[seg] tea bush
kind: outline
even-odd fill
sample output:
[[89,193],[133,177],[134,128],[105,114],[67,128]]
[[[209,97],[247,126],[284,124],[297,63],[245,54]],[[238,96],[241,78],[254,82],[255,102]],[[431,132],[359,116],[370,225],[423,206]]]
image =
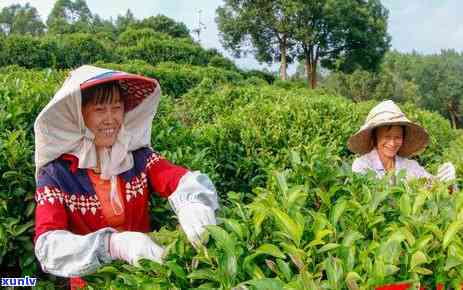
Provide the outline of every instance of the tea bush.
[[237,72],[213,67],[205,67],[186,64],[181,64],[169,62],[161,63],[155,66],[149,64],[141,60],[133,60],[135,61],[126,62],[121,64],[107,63],[100,62],[96,64],[102,67],[140,74],[157,79],[160,83],[163,93],[177,97],[182,95],[199,84],[204,78],[211,78],[217,82],[222,82],[237,83],[243,80],[243,76]]
[[[349,169],[353,155],[346,148],[346,139],[360,127],[375,102],[354,102],[326,91],[267,84],[260,78],[245,78],[239,73],[211,67],[201,67],[184,64],[164,63],[153,66],[141,61],[135,61],[123,64],[101,64],[108,67],[159,78],[164,94],[153,124],[152,146],[173,162],[207,173],[217,186],[223,206],[220,212],[221,227],[210,227],[210,241],[205,249],[193,250],[180,231],[175,230],[176,220],[165,201],[160,202],[153,196],[153,226],[166,225],[164,229],[152,234],[153,238],[167,246],[169,253],[164,267],[150,262],[139,268],[116,263],[105,267],[97,274],[88,278],[94,290],[112,286],[117,289],[145,285],[152,288],[221,288],[244,287],[256,289],[368,289],[379,284],[402,280],[408,280],[428,286],[437,281],[457,283],[462,277],[463,254],[460,240],[461,190],[449,196],[446,186],[437,183],[428,189],[419,183],[390,185],[386,182],[352,174]],[[15,66],[0,69],[0,262],[2,274],[31,275],[39,273],[32,250],[34,173],[33,154],[33,123],[37,115],[60,86],[68,71],[46,70],[29,70]],[[411,103],[402,107],[410,118],[422,124],[430,132],[431,144],[417,159],[433,173],[442,161],[454,160],[460,177],[463,170],[461,159],[462,133],[451,129],[447,121],[439,115],[418,109]]]
[[142,59],[153,65],[163,62],[172,61],[179,63],[197,65],[207,65],[208,61],[208,54],[201,46],[186,39],[162,39],[153,37],[151,38],[142,38],[136,43],[130,46],[120,48],[117,51],[123,58],[128,60],[135,59]]
[[228,196],[229,203],[221,210],[220,226],[208,226],[210,238],[205,247],[194,250],[180,231],[163,229],[150,235],[155,241],[165,246],[167,255],[164,266],[145,260],[139,268],[118,263],[104,267],[96,274],[85,278],[90,281],[89,289],[114,288],[119,289],[137,287],[144,289],[350,289],[369,289],[389,283],[405,281],[418,288],[433,289],[438,282],[457,289],[463,278],[463,266],[460,224],[463,196],[461,191],[450,195],[445,186],[437,184],[427,190],[420,181],[407,184],[400,182],[393,186],[387,180],[377,181],[367,176],[358,176],[339,168],[337,163],[329,163],[330,158],[320,160],[336,174],[329,187],[314,186],[311,175],[306,173],[318,162],[308,155],[292,152],[298,156],[286,170],[273,172],[264,188],[255,188],[253,199],[246,201],[246,193],[230,192]]
[[13,277],[20,277],[19,273],[34,275],[38,268],[35,262],[32,243],[34,203],[33,199],[35,188],[33,150],[34,146],[33,133],[33,122],[35,118],[57,88],[58,84],[64,80],[65,73],[48,70],[39,71],[33,70],[27,70],[17,67],[0,68],[0,174],[1,178],[0,187],[0,266],[2,273],[14,273]]
[[[289,150],[296,150],[314,144],[321,144],[331,153],[349,162],[352,157],[346,146],[347,138],[360,128],[368,112],[376,103],[366,102],[356,104],[344,98],[330,95],[321,90],[295,89],[291,90],[275,88],[274,86],[239,86],[229,85],[218,87],[214,81],[206,79],[197,87],[184,96],[179,110],[188,122],[194,124],[194,130],[204,137],[202,143],[197,145],[201,148],[208,148],[209,155],[216,163],[220,178],[218,182],[220,188],[226,192],[230,190],[239,191],[247,191],[256,186],[264,186],[267,173],[277,167],[283,167],[289,162],[284,158]],[[418,121],[428,130],[431,137],[431,144],[425,152],[418,157],[419,162],[429,167],[433,172],[442,159],[443,150],[460,134],[453,130],[445,119],[439,115],[418,109],[410,104],[403,108],[410,118]]]

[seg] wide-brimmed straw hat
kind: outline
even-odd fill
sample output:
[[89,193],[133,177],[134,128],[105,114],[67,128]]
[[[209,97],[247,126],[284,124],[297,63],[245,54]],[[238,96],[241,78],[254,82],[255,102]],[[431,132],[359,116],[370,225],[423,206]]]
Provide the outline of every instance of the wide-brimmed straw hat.
[[121,97],[124,101],[125,111],[129,111],[134,108],[144,100],[148,96],[153,93],[157,85],[156,80],[145,77],[124,72],[116,71],[110,71],[98,75],[87,80],[80,85],[81,90],[85,90],[85,89],[109,82],[117,81],[121,89]]
[[373,108],[369,113],[364,124],[362,126],[356,133],[349,138],[348,143],[348,148],[353,152],[361,154],[365,154],[371,151],[374,146],[372,135],[373,130],[379,127],[393,125],[399,125],[405,127],[403,143],[398,152],[398,156],[407,157],[420,153],[429,144],[429,136],[425,129],[419,125],[409,120],[396,104],[391,99],[380,103]]

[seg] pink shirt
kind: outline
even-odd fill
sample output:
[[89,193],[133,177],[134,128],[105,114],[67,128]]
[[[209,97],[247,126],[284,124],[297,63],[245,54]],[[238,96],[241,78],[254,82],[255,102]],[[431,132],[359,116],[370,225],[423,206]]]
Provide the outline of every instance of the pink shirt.
[[[379,157],[377,150],[374,149],[368,153],[361,156],[355,159],[352,165],[352,170],[353,172],[365,174],[370,170],[376,173],[376,178],[381,178],[386,175],[386,171]],[[403,170],[406,172],[406,176],[407,180],[419,178],[432,178],[433,176],[429,173],[421,166],[415,160],[409,159],[396,155],[395,160],[395,171],[396,175]]]

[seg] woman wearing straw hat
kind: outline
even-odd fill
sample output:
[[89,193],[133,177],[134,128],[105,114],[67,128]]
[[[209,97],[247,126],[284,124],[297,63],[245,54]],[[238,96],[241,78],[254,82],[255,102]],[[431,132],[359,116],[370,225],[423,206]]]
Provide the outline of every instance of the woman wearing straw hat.
[[382,178],[387,173],[392,172],[396,173],[405,170],[407,180],[418,178],[425,178],[429,179],[436,178],[441,181],[447,182],[455,179],[455,169],[452,163],[448,162],[439,167],[437,175],[434,177],[414,160],[406,158],[417,154],[424,150],[429,141],[429,137],[425,129],[417,124],[410,121],[393,101],[389,100],[382,102],[374,107],[368,114],[365,124],[361,127],[359,131],[349,138],[348,143],[348,148],[353,152],[361,154],[352,164],[352,171],[359,173],[365,173],[372,170],[378,178]]
[[189,240],[194,244],[199,242],[205,225],[216,224],[215,211],[219,206],[214,186],[206,175],[172,164],[150,148],[151,125],[160,97],[160,86],[156,80],[136,75],[89,66],[83,66],[73,71],[62,87],[38,116],[35,123],[35,153],[37,188],[35,197],[37,205],[35,215],[35,254],[45,272],[64,277],[76,277],[94,272],[103,264],[118,259],[135,265],[141,257],[162,263],[163,248],[152,241],[145,233],[150,231],[149,216],[149,194],[154,191],[168,200]]

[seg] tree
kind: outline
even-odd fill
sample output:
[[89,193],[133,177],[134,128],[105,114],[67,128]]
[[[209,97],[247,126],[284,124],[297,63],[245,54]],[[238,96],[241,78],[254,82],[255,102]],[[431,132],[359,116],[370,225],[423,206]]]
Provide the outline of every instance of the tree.
[[271,63],[278,59],[280,63],[280,75],[281,79],[286,80],[286,76],[287,64],[292,62],[294,57],[294,47],[292,25],[294,13],[292,5],[292,1],[284,0],[276,0],[272,1],[264,0],[224,0],[225,4],[217,9],[217,15],[216,20],[220,33],[221,41],[225,48],[233,52],[237,58],[248,52],[245,48],[252,47],[253,53],[258,61],[262,62]]
[[115,23],[116,29],[118,33],[119,34],[120,34],[126,31],[129,27],[134,25],[139,22],[135,19],[135,18],[131,10],[129,8],[124,15],[118,15]]
[[47,20],[47,24],[49,32],[58,34],[80,32],[92,32],[93,17],[85,1],[86,0],[75,0],[74,2],[71,0],[57,0]]
[[19,5],[21,4],[16,4],[3,8],[0,13],[0,33],[5,35],[14,34],[28,34],[36,36],[44,33],[45,26],[40,17],[36,8],[31,6],[28,2],[23,6]]
[[92,32],[96,33],[100,35],[106,35],[110,36],[110,39],[113,40],[116,38],[117,34],[117,29],[113,22],[111,17],[109,20],[102,19],[99,15],[95,14],[94,16],[93,14],[93,19]]
[[317,84],[317,67],[319,63],[325,67],[334,70],[340,70],[344,72],[352,72],[358,69],[364,69],[370,71],[377,71],[382,58],[389,47],[390,38],[387,33],[387,11],[378,0],[291,0],[294,13],[293,21],[294,39],[297,43],[300,51],[299,58],[304,60],[308,80],[311,88],[315,88]]
[[136,25],[140,28],[150,28],[158,32],[164,33],[177,38],[191,38],[189,31],[185,24],[181,22],[177,22],[170,18],[166,16],[162,15],[158,15],[156,16],[152,16],[144,19]]
[[453,50],[444,50],[438,55],[423,56],[421,63],[417,64],[422,67],[416,76],[420,91],[423,96],[423,106],[428,109],[436,110],[450,119],[451,123],[454,128],[461,127],[463,121],[462,117],[463,105],[463,55]]

